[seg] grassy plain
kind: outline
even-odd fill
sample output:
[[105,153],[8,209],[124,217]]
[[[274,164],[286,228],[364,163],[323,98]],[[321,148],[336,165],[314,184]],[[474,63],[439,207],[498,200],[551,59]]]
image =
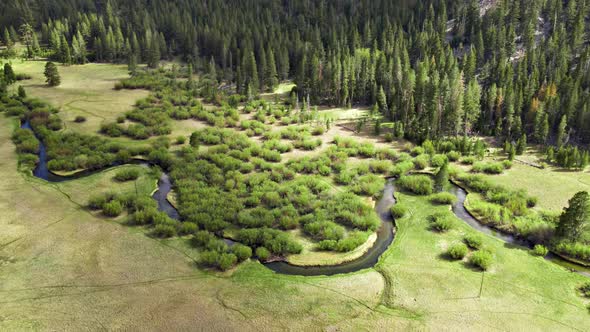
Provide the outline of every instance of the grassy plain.
[[584,330],[590,323],[590,316],[586,307],[587,302],[576,294],[576,288],[587,279],[540,258],[532,256],[527,249],[510,246],[490,236],[484,236],[484,247],[494,252],[494,263],[488,272],[483,273],[469,266],[467,260],[451,262],[442,255],[452,243],[461,242],[464,235],[475,231],[456,218],[454,230],[443,234],[430,231],[427,217],[437,211],[442,211],[449,208],[431,205],[426,198],[397,193],[399,201],[409,207],[410,214],[397,222],[398,230],[394,243],[381,259],[376,269],[385,276],[386,286],[383,295],[384,306],[422,323],[430,330],[473,330],[549,330],[553,331],[572,330]]
[[568,200],[576,193],[583,190],[590,191],[590,172],[586,171],[582,172],[562,170],[551,167],[543,169],[536,168],[516,161],[511,169],[507,170],[502,175],[488,176],[495,183],[501,184],[507,187],[517,189],[524,189],[529,193],[539,199],[538,206],[540,208],[558,211],[562,210],[567,204]]
[[[128,77],[127,66],[123,65],[102,64],[90,63],[85,65],[67,66],[58,66],[62,85],[51,88],[46,86],[44,72],[45,61],[29,61],[13,60],[13,67],[16,73],[29,74],[33,79],[19,82],[15,86],[22,85],[30,96],[42,99],[61,110],[60,114],[64,122],[66,129],[86,133],[97,132],[103,122],[113,122],[120,115],[131,109],[137,100],[147,96],[148,92],[144,90],[115,91],[113,86],[120,80]],[[84,116],[87,121],[80,123],[74,122],[75,116]]]

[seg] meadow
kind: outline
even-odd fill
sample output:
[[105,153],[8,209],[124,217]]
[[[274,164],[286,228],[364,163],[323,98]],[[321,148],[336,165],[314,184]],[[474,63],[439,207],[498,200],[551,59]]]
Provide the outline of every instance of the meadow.
[[[446,232],[434,232],[428,220],[434,213],[448,212],[449,205],[433,204],[429,198],[402,192],[396,193],[397,201],[408,209],[406,216],[398,220],[395,240],[375,267],[353,273],[328,277],[306,277],[275,274],[253,258],[225,272],[201,268],[198,263],[203,251],[191,245],[189,236],[160,239],[153,237],[147,228],[127,226],[125,216],[109,218],[87,208],[86,203],[93,194],[110,192],[148,196],[156,187],[155,176],[145,167],[128,165],[109,169],[84,178],[62,183],[48,183],[18,170],[16,153],[10,137],[18,122],[13,118],[0,117],[0,206],[0,225],[5,231],[0,234],[0,330],[99,329],[139,329],[147,325],[154,330],[178,330],[214,325],[217,329],[268,330],[400,330],[517,330],[534,328],[540,330],[584,330],[590,323],[586,300],[578,295],[576,288],[587,279],[534,255],[527,249],[508,245],[492,237],[483,236],[482,244],[493,256],[492,266],[484,273],[467,262],[472,252],[462,260],[450,261],[445,255],[447,249],[475,231],[458,219],[452,218],[452,228]],[[126,75],[123,66],[87,65],[61,68],[63,85],[56,89],[41,88],[38,76],[25,82],[29,95],[46,100],[62,110],[58,115],[67,123],[66,130],[96,133],[105,119],[113,121],[148,93],[143,90],[114,90],[108,86]],[[335,125],[319,136],[321,147],[310,151],[299,149],[284,154],[284,161],[320,169],[313,161],[339,138],[335,146],[354,156],[347,161],[345,170],[356,176],[383,166],[362,157],[364,145],[353,146],[353,142],[367,142],[378,148],[388,147],[414,165],[406,142],[387,143],[380,137],[369,136],[370,129],[357,133]],[[587,174],[538,170],[516,163],[501,175],[487,176],[494,181],[522,188],[539,197],[539,205],[548,209],[559,209],[580,186],[574,183]],[[330,264],[347,260],[356,253],[313,252],[316,256],[305,255],[312,244],[302,237],[303,255],[289,258],[301,264]],[[174,137],[209,127],[203,120],[172,120]],[[88,121],[79,127],[67,121],[80,113],[65,102],[86,98],[85,92],[105,101],[73,103],[84,110]],[[336,194],[348,186],[345,177],[320,176],[329,187],[328,192]],[[358,115],[356,110],[324,110],[331,118],[349,121]],[[15,64],[16,70],[36,75],[42,71],[36,61]],[[134,181],[121,182],[114,179],[118,171],[136,169],[140,176]],[[350,187],[371,192],[370,182],[351,180]],[[285,130],[285,125],[269,124],[270,132]],[[246,120],[252,120],[256,113],[239,115]],[[208,151],[214,147],[202,144],[198,151]],[[114,138],[122,143],[130,138]],[[540,193],[558,196],[544,198]]]

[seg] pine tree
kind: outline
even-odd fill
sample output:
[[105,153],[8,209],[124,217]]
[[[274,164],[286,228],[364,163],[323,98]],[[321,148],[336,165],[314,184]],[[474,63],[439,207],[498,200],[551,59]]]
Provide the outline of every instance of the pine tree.
[[436,174],[435,177],[435,190],[438,192],[442,192],[447,184],[449,180],[448,163],[449,162],[445,162],[440,168]]
[[20,26],[21,41],[22,40],[26,47],[26,57],[29,58],[33,58],[36,54],[35,49],[34,40],[35,33],[31,25],[27,23],[25,23]]
[[191,63],[190,62],[187,66],[187,78],[188,76],[187,83],[187,89],[191,90],[194,88],[193,67]]
[[129,71],[131,75],[135,74],[137,69],[137,55],[133,52],[129,52],[128,57],[127,63],[128,67],[128,71]]
[[47,81],[48,85],[52,87],[59,86],[61,82],[61,79],[56,65],[52,62],[47,62],[45,68],[44,74],[46,78],[46,83]]
[[554,148],[550,146],[548,149],[546,154],[547,156],[546,158],[547,162],[553,162],[554,158],[555,158],[554,155],[555,155]]
[[153,68],[158,68],[160,59],[161,58],[159,37],[157,33],[152,33],[149,29],[146,34],[145,41],[146,56],[146,60],[148,67]]
[[382,115],[387,116],[389,115],[389,111],[387,102],[387,98],[383,88],[383,86],[380,86],[378,95],[377,100],[377,104]]
[[72,50],[74,61],[75,63],[80,64],[85,64],[87,61],[87,50],[86,43],[80,31],[78,31],[74,37],[72,43]]
[[279,84],[277,69],[274,52],[273,52],[272,48],[268,48],[267,57],[267,71],[266,75],[267,79],[267,85],[270,92],[274,91]]
[[588,192],[583,191],[575,194],[569,201],[568,207],[566,207],[560,217],[556,230],[556,234],[559,238],[575,242],[579,239],[585,226],[587,226],[590,221],[590,197]]
[[27,95],[24,87],[19,85],[18,90],[18,94],[19,98],[24,99],[28,96]]
[[256,59],[253,52],[249,52],[245,57],[245,62],[244,66],[245,70],[245,74],[246,86],[249,86],[250,91],[251,95],[255,95],[258,93],[258,89],[260,85],[259,82],[258,69]]
[[5,28],[3,34],[3,42],[6,47],[6,50],[9,55],[12,55],[14,44],[14,43],[7,28]]
[[61,37],[60,43],[60,47],[59,58],[61,63],[62,61],[62,64],[68,65],[72,63],[72,59],[71,54],[70,47],[64,34]]
[[476,80],[472,80],[469,84],[464,98],[464,136],[473,128],[473,125],[477,120],[480,114],[480,108],[481,88]]
[[217,74],[216,65],[215,61],[213,57],[211,57],[209,62],[208,67],[207,73],[209,77],[213,82],[217,83]]
[[510,144],[508,152],[508,159],[509,161],[513,161],[514,160],[517,153],[516,148],[514,144]]
[[11,65],[12,64],[7,63],[5,64],[4,65],[3,72],[4,80],[8,85],[13,84],[15,81],[16,83],[16,76]]
[[521,155],[525,152],[527,144],[527,138],[525,134],[523,134],[519,140],[517,142],[516,149],[516,153],[517,155]]
[[562,117],[558,127],[556,138],[556,144],[558,147],[562,147],[566,142],[566,136],[567,120],[567,116],[562,116]]

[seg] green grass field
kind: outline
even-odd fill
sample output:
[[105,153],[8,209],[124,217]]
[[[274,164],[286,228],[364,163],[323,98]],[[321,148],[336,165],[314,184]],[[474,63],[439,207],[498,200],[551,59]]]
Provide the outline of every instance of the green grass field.
[[496,183],[501,184],[507,187],[517,189],[524,189],[532,195],[538,197],[539,201],[538,206],[541,208],[559,211],[566,206],[569,199],[576,193],[583,190],[590,191],[590,172],[586,172],[566,171],[552,168],[540,169],[527,165],[515,161],[512,168],[501,175],[491,176],[487,176]]
[[450,262],[441,256],[452,243],[461,242],[464,235],[475,231],[458,219],[455,220],[455,229],[445,234],[429,231],[427,217],[437,211],[443,211],[449,207],[434,207],[424,198],[402,194],[398,194],[399,201],[409,207],[410,215],[398,221],[398,232],[394,243],[381,260],[378,267],[388,282],[383,294],[384,304],[388,309],[405,314],[426,325],[429,330],[454,330],[458,325],[463,330],[582,330],[590,324],[590,320],[585,301],[576,294],[576,288],[587,279],[540,258],[532,256],[526,249],[512,247],[492,237],[484,236],[484,247],[493,250],[494,262],[491,269],[483,275],[463,261]]
[[[61,116],[64,121],[66,129],[86,133],[97,132],[103,122],[114,121],[120,115],[131,109],[135,101],[148,95],[147,91],[140,90],[118,91],[113,89],[115,83],[129,76],[125,65],[99,64],[92,63],[84,65],[68,66],[58,66],[61,79],[61,85],[53,88],[47,87],[45,83],[44,68],[46,61],[29,61],[13,60],[13,65],[15,72],[31,75],[32,79],[19,82],[15,86],[22,85],[26,90],[28,95],[45,100],[61,110]],[[86,117],[86,122],[80,123],[73,122],[77,115]]]

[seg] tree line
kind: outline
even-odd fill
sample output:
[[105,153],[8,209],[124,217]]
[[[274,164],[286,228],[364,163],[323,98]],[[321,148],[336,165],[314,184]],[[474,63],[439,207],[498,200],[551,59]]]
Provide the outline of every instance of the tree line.
[[528,142],[557,146],[590,144],[590,100],[588,91],[590,80],[587,18],[590,4],[577,0],[498,1],[482,15],[482,8],[477,0],[453,1],[430,0],[424,1],[296,1],[280,2],[268,0],[136,1],[96,1],[86,0],[64,1],[14,0],[1,3],[0,29],[7,46],[19,40],[27,46],[27,55],[32,56],[43,47],[54,60],[66,63],[83,63],[87,61],[145,63],[156,68],[159,60],[178,56],[210,74],[214,81],[230,81],[238,94],[251,94],[274,89],[281,80],[292,78],[297,84],[297,99],[318,103],[343,106],[360,104],[375,105],[386,119],[403,124],[405,137],[419,141],[447,136],[478,134],[492,135],[507,141],[515,141],[526,135]]

